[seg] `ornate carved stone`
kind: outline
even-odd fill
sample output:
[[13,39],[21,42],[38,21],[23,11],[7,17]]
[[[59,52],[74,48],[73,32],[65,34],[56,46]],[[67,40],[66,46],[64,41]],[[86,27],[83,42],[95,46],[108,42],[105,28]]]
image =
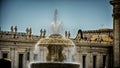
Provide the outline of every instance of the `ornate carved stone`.
[[11,31],[13,34],[14,31],[13,26],[11,26]]
[[42,28],[40,31],[40,37],[42,37],[43,33]]
[[45,37],[46,33],[46,32],[45,28],[43,32],[43,37]]

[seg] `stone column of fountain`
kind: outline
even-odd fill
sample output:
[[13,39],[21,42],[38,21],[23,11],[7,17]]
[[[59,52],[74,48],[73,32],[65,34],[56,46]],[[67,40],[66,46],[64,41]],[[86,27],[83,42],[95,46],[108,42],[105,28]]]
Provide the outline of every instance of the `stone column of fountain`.
[[[42,61],[44,62],[36,62],[30,63],[30,67],[33,68],[79,68],[80,64],[78,63],[73,62],[72,60],[74,60],[74,52],[75,46],[73,42],[69,38],[65,38],[59,33],[60,31],[61,23],[58,19],[58,14],[57,9],[55,9],[54,16],[54,20],[51,24],[52,34],[50,34],[48,38],[41,38],[38,42],[35,47],[35,54],[39,54],[40,53],[39,50],[38,46],[42,47],[40,46],[42,46],[46,48],[47,48],[48,54],[46,56],[46,62]],[[67,51],[64,50],[67,49],[68,47],[68,51],[67,53],[69,54],[62,53]],[[37,58],[39,56],[35,57]],[[67,56],[69,57],[64,57]],[[43,57],[45,57],[44,55]],[[39,59],[37,59],[35,59],[37,60]],[[67,58],[67,62],[66,60]]]

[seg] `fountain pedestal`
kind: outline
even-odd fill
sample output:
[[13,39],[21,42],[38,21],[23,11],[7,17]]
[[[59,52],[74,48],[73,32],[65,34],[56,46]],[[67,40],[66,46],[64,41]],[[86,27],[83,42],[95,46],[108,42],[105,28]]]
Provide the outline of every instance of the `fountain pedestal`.
[[63,47],[58,45],[50,45],[46,48],[48,48],[48,52],[49,52],[46,58],[48,60],[46,61],[50,61],[61,62],[64,60],[64,57],[62,53]]

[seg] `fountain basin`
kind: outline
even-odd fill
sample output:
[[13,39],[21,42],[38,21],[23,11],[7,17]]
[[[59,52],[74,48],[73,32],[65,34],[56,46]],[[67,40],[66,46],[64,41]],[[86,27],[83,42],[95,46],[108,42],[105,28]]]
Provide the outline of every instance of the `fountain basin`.
[[41,46],[42,44],[42,46],[55,45],[60,45],[65,47],[66,46],[73,46],[74,44],[72,40],[64,38],[61,34],[52,34],[47,38],[41,38],[39,42],[38,40],[38,45]]
[[38,62],[34,63],[31,63],[30,67],[33,68],[79,68],[80,66],[80,64],[79,63],[75,63],[63,62]]

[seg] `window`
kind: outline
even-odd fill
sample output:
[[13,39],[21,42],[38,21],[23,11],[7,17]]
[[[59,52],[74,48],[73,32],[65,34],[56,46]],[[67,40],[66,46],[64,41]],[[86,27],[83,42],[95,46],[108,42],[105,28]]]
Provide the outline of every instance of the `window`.
[[23,68],[23,54],[19,54],[19,61],[18,59],[19,63],[19,68]]
[[8,58],[8,53],[3,53],[2,56],[2,58]]
[[86,56],[84,56],[86,55],[82,56],[83,62],[82,60],[83,68],[86,68]]
[[105,68],[106,64],[106,55],[103,55],[103,68]]
[[27,52],[27,59],[29,62],[30,58],[30,54],[31,53]]
[[96,68],[96,56],[93,56],[93,68]]

